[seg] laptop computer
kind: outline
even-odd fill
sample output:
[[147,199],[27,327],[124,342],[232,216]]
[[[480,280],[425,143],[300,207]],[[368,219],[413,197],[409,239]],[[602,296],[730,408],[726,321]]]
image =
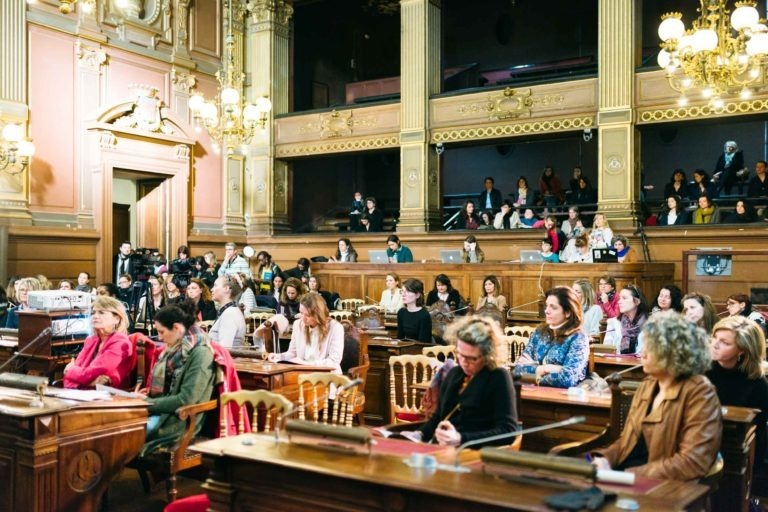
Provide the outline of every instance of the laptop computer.
[[593,262],[608,263],[612,263],[618,262],[618,258],[615,249],[611,248],[594,248],[592,250]]
[[461,250],[441,250],[440,255],[442,263],[462,263],[461,256]]
[[386,250],[368,250],[370,264],[371,263],[380,264],[384,264],[389,263]]
[[541,252],[537,250],[520,250],[520,263],[540,263],[544,260],[542,260]]

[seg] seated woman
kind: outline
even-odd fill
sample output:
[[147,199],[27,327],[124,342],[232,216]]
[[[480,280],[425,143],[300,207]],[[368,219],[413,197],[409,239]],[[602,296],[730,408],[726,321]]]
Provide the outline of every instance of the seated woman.
[[683,314],[686,320],[703,329],[710,334],[717,319],[717,313],[711,299],[708,295],[693,292],[686,294],[683,298]]
[[279,273],[273,277],[271,289],[271,294],[278,303],[280,302],[282,291],[283,286],[285,282],[289,278],[283,273]]
[[64,279],[59,282],[59,290],[70,291],[74,289],[74,287],[71,281]]
[[[423,440],[446,446],[458,446],[463,443],[518,430],[515,392],[509,372],[497,365],[496,348],[502,344],[503,335],[497,323],[481,317],[473,316],[456,321],[446,330],[446,339],[456,346],[458,365],[450,370],[442,383],[436,411],[419,430]],[[500,440],[486,445],[508,445],[512,440]]]
[[310,260],[304,257],[302,257],[297,260],[297,265],[294,267],[284,272],[287,276],[301,279],[304,274],[308,275],[312,273],[310,268],[311,264]]
[[688,187],[686,175],[683,169],[678,168],[673,171],[669,181],[664,188],[664,199],[675,196],[679,198],[688,197]]
[[572,240],[573,245],[571,249],[570,242],[566,247],[561,255],[561,260],[567,263],[593,263],[593,259],[586,234],[583,234]]
[[560,262],[558,254],[555,252],[553,252],[552,241],[550,238],[545,238],[540,241],[541,250],[540,252],[542,261],[552,263],[558,263]]
[[529,188],[528,182],[525,177],[519,177],[517,184],[517,190],[511,194],[514,200],[514,205],[518,207],[526,205],[529,206],[535,205],[538,201],[537,193]]
[[675,284],[667,284],[662,286],[652,307],[651,314],[655,314],[664,311],[673,310],[679,313],[683,312],[682,297],[683,297],[682,292]]
[[516,360],[515,375],[534,375],[539,385],[565,388],[575,386],[586,377],[589,355],[589,339],[583,329],[582,307],[575,292],[570,287],[556,287],[546,292],[545,307],[545,322],[536,328],[523,352]]
[[454,221],[451,227],[455,230],[477,230],[479,226],[479,217],[476,211],[475,203],[471,200],[466,200],[461,211]]
[[[155,327],[159,340],[166,344],[153,368],[150,388],[142,391],[147,394],[146,400],[150,403],[146,442],[141,454],[153,451],[158,447],[173,444],[186,427],[186,421],[180,419],[175,413],[179,407],[201,403],[211,398],[214,380],[214,352],[205,333],[195,325],[194,305],[186,301],[181,303],[164,307],[155,313]],[[198,429],[202,426],[202,415],[197,419]]]
[[132,371],[136,362],[133,344],[127,336],[128,320],[123,303],[113,297],[99,296],[93,301],[91,321],[94,333],[86,339],[83,347],[76,359],[72,360],[64,369],[63,385],[67,388],[93,388],[99,383],[122,389],[129,388]]
[[569,240],[579,236],[586,231],[581,218],[578,206],[571,206],[568,210],[568,217],[561,223],[561,231],[565,236],[567,240]]
[[698,207],[693,214],[693,224],[699,225],[702,224],[720,224],[720,211],[717,205],[713,203],[711,197],[708,195],[703,195],[698,198]]
[[378,207],[375,197],[366,197],[366,207],[362,217],[361,218],[361,225],[363,217],[367,218],[368,225],[364,227],[364,231],[378,232],[383,231],[384,214],[381,208]]
[[543,226],[546,231],[545,237],[551,239],[552,250],[555,254],[559,254],[565,247],[566,242],[566,238],[562,231],[557,228],[557,219],[552,215],[548,215],[544,220]]
[[598,452],[600,456],[594,462],[598,468],[624,470],[649,478],[687,481],[705,476],[714,462],[721,443],[722,422],[720,405],[715,388],[703,374],[710,368],[710,359],[706,333],[687,322],[678,313],[666,312],[654,316],[644,325],[643,332],[644,345],[641,357],[644,371],[647,375],[636,392],[621,436],[613,444]]
[[621,338],[619,342],[619,350],[621,354],[634,354],[639,352],[638,337],[643,326],[647,320],[649,312],[649,308],[646,300],[641,290],[635,284],[629,284],[620,290],[618,304],[620,313],[618,318],[621,326]]
[[[232,273],[242,291],[237,298],[237,304],[242,310],[244,315],[249,315],[252,309],[257,308],[256,289],[256,285],[253,280],[249,278],[245,273],[239,272],[233,274]],[[267,283],[268,287],[271,286],[271,283]]]
[[604,214],[598,213],[594,215],[593,226],[589,233],[588,237],[590,248],[608,248],[609,245],[613,238],[613,233]]
[[221,306],[217,313],[217,319],[210,329],[209,334],[210,339],[227,348],[243,346],[246,332],[246,326],[244,316],[237,304],[236,299],[242,291],[235,275],[225,275],[216,279],[212,292],[213,299]]
[[207,321],[216,320],[217,312],[212,297],[211,292],[202,280],[198,278],[191,278],[186,290],[187,300],[191,301],[196,307],[196,317],[197,321]]
[[427,306],[431,306],[440,301],[446,303],[451,310],[455,311],[464,307],[462,298],[459,292],[453,288],[450,279],[444,274],[439,274],[435,279],[434,284],[434,288],[428,293],[426,303]]
[[338,240],[337,249],[334,255],[330,257],[329,261],[334,262],[357,262],[358,256],[356,250],[352,246],[351,241],[347,238],[342,238]]
[[765,464],[766,442],[766,421],[768,421],[768,381],[764,375],[761,364],[765,359],[766,353],[765,338],[762,328],[754,322],[742,316],[733,316],[720,320],[714,327],[710,348],[712,359],[712,367],[705,374],[715,387],[721,405],[752,408],[760,411],[753,421],[756,426],[756,437],[754,467],[755,473],[762,471]]
[[300,308],[300,301],[305,292],[305,288],[299,279],[291,277],[285,283],[282,288],[280,302],[278,306],[278,313],[287,319],[288,324],[292,324],[298,317]]
[[732,294],[727,299],[726,306],[729,316],[742,316],[750,319],[758,324],[765,333],[766,321],[764,316],[759,312],[753,310],[752,303],[749,297],[745,294]]
[[403,282],[402,302],[404,307],[399,310],[397,314],[397,338],[402,340],[405,339],[419,341],[425,343],[432,343],[432,322],[429,313],[423,306],[424,302],[424,291],[423,284],[420,280],[414,279],[408,279]]
[[616,252],[618,263],[635,263],[639,260],[637,254],[631,246],[630,248],[627,238],[623,235],[615,235],[612,240],[612,245]]
[[11,329],[19,329],[18,318],[18,311],[25,311],[34,309],[29,306],[29,292],[41,290],[40,282],[35,278],[30,277],[18,279],[15,284],[15,297],[17,301],[17,305],[7,310],[7,315],[5,327]]
[[574,282],[572,287],[578,298],[582,306],[584,331],[591,337],[595,337],[599,335],[600,323],[603,317],[603,310],[599,306],[595,304],[595,293],[591,284],[587,279],[581,279]]
[[389,263],[404,263],[413,262],[413,256],[411,251],[407,246],[403,245],[397,235],[390,235],[387,239],[387,245],[388,247],[386,251]]
[[136,324],[140,324],[145,329],[150,332],[153,326],[154,313],[166,305],[166,290],[163,278],[157,275],[150,275],[147,281],[149,287],[139,300],[138,307],[138,313],[136,319]]
[[659,214],[657,218],[659,226],[684,225],[690,224],[691,220],[690,215],[686,210],[679,195],[673,195],[666,198],[666,207]]
[[492,212],[484,210],[480,214],[480,221],[479,225],[478,230],[492,230],[496,229],[494,225],[494,217]]
[[474,235],[468,235],[465,239],[460,255],[461,260],[465,263],[482,263],[484,260],[484,252],[480,248]]
[[696,200],[703,195],[705,195],[711,198],[716,197],[717,191],[717,186],[711,180],[707,172],[702,169],[697,169],[692,172],[693,181],[690,185],[688,192],[689,197],[693,200]]
[[320,295],[314,292],[309,292],[301,298],[299,317],[293,324],[290,346],[286,352],[269,354],[268,359],[275,362],[285,360],[301,364],[331,367],[335,373],[341,373],[340,365],[344,348],[344,328],[339,322],[330,317],[325,301]]
[[400,286],[400,278],[395,272],[388,272],[385,281],[386,288],[382,293],[380,302],[380,306],[383,308],[385,313],[397,313],[403,306],[402,296],[403,290]]
[[171,304],[180,302],[184,300],[184,297],[178,285],[177,286],[176,276],[172,274],[168,274],[166,278],[164,279],[165,283],[166,293],[166,303]]
[[477,305],[477,310],[487,305],[492,305],[504,313],[508,307],[505,296],[501,295],[501,287],[497,277],[493,275],[489,275],[484,278],[483,285],[483,290]]
[[602,308],[606,318],[615,318],[619,316],[618,303],[619,296],[616,292],[616,281],[611,275],[604,275],[599,278],[598,283],[598,290],[596,296],[596,303]]
[[330,310],[335,310],[336,308],[335,300],[340,300],[338,295],[321,289],[321,283],[317,277],[313,275],[314,276],[309,276],[307,283],[307,287],[310,292],[314,292],[319,294],[325,300],[327,308]]
[[511,229],[517,229],[520,223],[520,217],[518,212],[514,207],[511,201],[507,200],[504,200],[501,206],[500,212],[496,213],[493,222],[493,227],[498,230]]
[[735,206],[735,211],[734,211],[727,215],[723,222],[727,224],[734,224],[751,223],[757,221],[757,215],[754,208],[743,200],[738,200]]
[[526,208],[524,211],[523,216],[520,220],[519,227],[524,229],[529,228],[534,228],[537,222],[540,222],[536,216],[532,208]]

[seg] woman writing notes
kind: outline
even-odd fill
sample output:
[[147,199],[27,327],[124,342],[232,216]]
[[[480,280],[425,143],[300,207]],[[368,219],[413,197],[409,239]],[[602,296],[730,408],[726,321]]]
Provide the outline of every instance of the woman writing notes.
[[[451,325],[446,333],[446,339],[456,346],[458,365],[450,370],[441,386],[437,409],[431,417],[419,430],[422,440],[446,446],[457,446],[466,442],[515,431],[518,427],[515,405],[515,392],[509,372],[497,365],[496,348],[502,344],[503,336],[497,323],[484,318],[475,316],[462,319]],[[509,444],[511,440],[503,440],[488,444],[503,445]]]
[[406,279],[403,284],[402,302],[404,307],[399,310],[397,314],[397,335],[398,339],[405,339],[419,341],[425,343],[432,343],[432,323],[430,315],[424,307],[424,290],[422,281],[414,279]]

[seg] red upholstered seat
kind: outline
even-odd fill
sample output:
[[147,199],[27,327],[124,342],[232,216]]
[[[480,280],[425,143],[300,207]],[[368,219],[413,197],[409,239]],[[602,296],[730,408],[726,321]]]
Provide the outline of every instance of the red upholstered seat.
[[401,413],[396,413],[395,417],[400,421],[407,422],[418,422],[423,421],[426,419],[423,415],[419,414],[400,412]]
[[206,512],[210,506],[210,501],[206,494],[200,494],[179,499],[170,503],[164,508],[164,512]]

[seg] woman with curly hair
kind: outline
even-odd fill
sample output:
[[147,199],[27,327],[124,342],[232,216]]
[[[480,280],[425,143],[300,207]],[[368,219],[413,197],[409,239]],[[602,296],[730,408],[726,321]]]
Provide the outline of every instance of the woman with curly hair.
[[679,287],[673,284],[667,284],[662,286],[652,307],[652,315],[662,311],[673,310],[679,313],[683,311],[682,299],[683,295]]
[[706,475],[715,461],[721,444],[722,422],[720,403],[715,388],[704,375],[711,363],[707,333],[691,324],[674,311],[657,314],[646,323],[642,331],[644,346],[640,356],[644,371],[647,375],[636,392],[622,434],[613,444],[597,452],[600,456],[593,461],[599,469],[625,470],[647,478],[688,481],[700,478]]

